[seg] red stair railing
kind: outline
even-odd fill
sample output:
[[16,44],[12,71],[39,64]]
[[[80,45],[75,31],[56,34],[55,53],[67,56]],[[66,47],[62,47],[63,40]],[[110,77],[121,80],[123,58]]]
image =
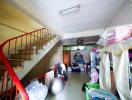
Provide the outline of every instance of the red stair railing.
[[[3,74],[2,77],[1,92],[1,98],[3,96],[4,99],[7,100],[10,98],[10,100],[11,100],[13,95],[12,96],[13,92],[13,83],[12,83],[13,81],[16,86],[16,90],[17,88],[16,92],[18,90],[23,100],[29,100],[28,96],[24,88],[19,79],[12,68],[4,54],[1,47],[0,48],[0,52],[1,62],[2,62],[4,63],[0,65],[6,68],[4,69],[3,67],[3,71],[7,70],[7,76],[4,71],[2,74]],[[9,75],[11,78],[11,82],[10,86],[11,85],[9,89],[8,90],[9,84],[8,81],[9,83],[9,77],[8,79]],[[9,98],[8,95],[11,95]],[[5,89],[3,89],[4,87],[5,85]]]
[[19,99],[17,97],[18,93],[19,93],[22,99],[23,100],[29,100],[28,94],[26,92],[18,77],[14,71],[8,60],[10,58],[10,54],[13,53],[17,53],[17,50],[24,49],[24,47],[30,45],[30,44],[36,42],[34,41],[39,41],[41,39],[48,39],[54,36],[52,35],[54,34],[49,34],[47,28],[44,28],[28,33],[15,37],[4,42],[4,43],[0,45],[0,99],[8,100],[12,100],[12,98],[15,98],[15,100]]

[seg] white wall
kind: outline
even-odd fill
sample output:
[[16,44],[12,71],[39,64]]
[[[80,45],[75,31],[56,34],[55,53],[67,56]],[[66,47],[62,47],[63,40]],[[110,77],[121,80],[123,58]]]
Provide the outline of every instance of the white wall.
[[110,24],[109,27],[114,26],[128,24],[132,24],[132,3],[128,2],[130,3],[125,3],[121,9],[117,12],[113,18],[113,19]]
[[50,60],[50,66],[53,66],[58,63],[63,63],[63,45],[61,44],[56,44],[58,45],[57,48],[54,49],[56,49],[53,55],[51,55],[52,57]]
[[86,31],[75,33],[71,33],[63,34],[63,37],[60,38],[64,39],[75,38],[81,37],[85,37],[96,36],[103,32],[105,30],[103,29],[97,29],[93,30]]

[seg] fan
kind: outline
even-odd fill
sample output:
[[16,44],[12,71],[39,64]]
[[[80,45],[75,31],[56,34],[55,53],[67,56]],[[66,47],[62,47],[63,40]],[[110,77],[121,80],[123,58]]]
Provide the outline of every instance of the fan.
[[83,39],[79,39],[81,38],[77,39],[77,44],[83,44]]

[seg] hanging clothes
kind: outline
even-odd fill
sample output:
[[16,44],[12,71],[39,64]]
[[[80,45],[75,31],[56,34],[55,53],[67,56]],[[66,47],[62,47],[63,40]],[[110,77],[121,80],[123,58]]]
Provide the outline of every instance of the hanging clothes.
[[100,84],[101,88],[106,89],[110,91],[111,89],[111,83],[110,70],[110,66],[109,53],[107,52],[103,52],[105,53],[101,53],[101,60],[99,70],[100,70],[99,79]]
[[128,72],[128,68],[129,62],[128,51],[127,50],[123,50],[121,54],[115,56],[114,54],[113,57],[113,68],[116,82],[116,86],[121,99],[122,100],[130,100],[130,92],[129,87]]
[[[130,97],[131,94],[130,93],[131,90],[130,90],[129,86],[128,71],[129,60],[128,49],[132,48],[132,38],[130,38],[130,39],[122,41],[116,44],[111,45],[108,47],[104,48],[101,50],[100,51],[101,53],[105,52],[109,52],[112,53],[113,65],[113,69],[115,80],[116,85],[117,89],[118,92],[121,100],[131,100]],[[99,77],[101,86],[105,86],[106,84],[104,80],[105,80],[105,71],[103,61],[102,59],[105,59],[104,56],[101,56],[100,75]]]
[[96,66],[96,52],[92,52],[90,53],[91,55],[91,68],[95,68]]

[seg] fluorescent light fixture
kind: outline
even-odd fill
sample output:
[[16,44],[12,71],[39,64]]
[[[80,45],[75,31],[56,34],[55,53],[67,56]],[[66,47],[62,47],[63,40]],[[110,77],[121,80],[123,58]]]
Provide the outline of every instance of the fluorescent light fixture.
[[70,13],[75,12],[80,10],[80,4],[77,5],[66,9],[65,9],[59,12],[61,15],[69,14]]

